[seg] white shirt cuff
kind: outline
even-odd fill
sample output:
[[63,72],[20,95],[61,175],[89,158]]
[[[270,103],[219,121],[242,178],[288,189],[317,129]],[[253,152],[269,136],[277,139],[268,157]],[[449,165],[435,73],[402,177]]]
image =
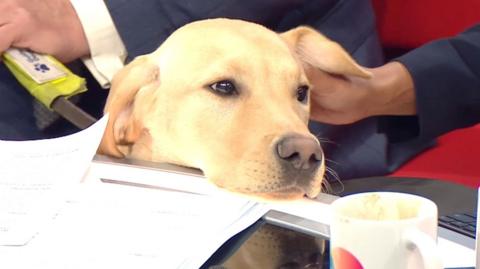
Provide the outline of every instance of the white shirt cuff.
[[90,50],[90,57],[86,57],[82,59],[89,70],[102,87],[106,88],[110,87],[110,83],[114,75],[123,67],[127,54],[125,47],[119,35],[108,10],[103,0],[71,0],[71,3],[75,10],[80,20],[84,30]]

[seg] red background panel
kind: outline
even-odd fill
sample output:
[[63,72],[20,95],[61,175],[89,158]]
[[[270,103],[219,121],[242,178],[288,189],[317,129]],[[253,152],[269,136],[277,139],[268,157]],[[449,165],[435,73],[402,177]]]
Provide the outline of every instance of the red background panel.
[[476,23],[480,22],[480,0],[372,0],[377,19],[379,34],[383,44],[388,47],[410,48],[419,46],[431,40],[455,35]]

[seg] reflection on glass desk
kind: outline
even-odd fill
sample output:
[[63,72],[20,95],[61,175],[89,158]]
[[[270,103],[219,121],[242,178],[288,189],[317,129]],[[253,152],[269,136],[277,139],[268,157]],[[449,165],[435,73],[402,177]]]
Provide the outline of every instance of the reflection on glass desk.
[[226,242],[200,269],[242,269],[251,268],[274,269],[329,269],[329,262],[328,239],[313,236],[302,233],[270,224],[261,220]]

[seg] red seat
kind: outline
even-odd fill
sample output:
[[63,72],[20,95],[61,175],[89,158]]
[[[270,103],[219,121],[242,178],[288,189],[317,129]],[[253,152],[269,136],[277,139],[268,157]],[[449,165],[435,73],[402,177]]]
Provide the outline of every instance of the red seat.
[[480,124],[473,127],[453,131],[442,136],[438,140],[438,145],[420,154],[404,165],[398,170],[391,175],[393,176],[434,178],[451,181],[469,186],[476,187],[480,187]]
[[[372,0],[377,18],[378,30],[383,47],[409,50],[432,40],[455,35],[472,25],[480,22],[480,1],[476,0],[446,1],[436,0]],[[447,133],[439,138],[438,145],[418,155],[392,174],[392,176],[433,178],[451,181],[469,186],[480,187],[480,125],[475,126]]]
[[462,0],[458,1],[440,0],[372,0],[373,5],[376,15],[378,30],[382,43],[385,47],[404,48],[414,48],[432,40],[455,35],[473,25],[480,22],[480,1],[476,0]]

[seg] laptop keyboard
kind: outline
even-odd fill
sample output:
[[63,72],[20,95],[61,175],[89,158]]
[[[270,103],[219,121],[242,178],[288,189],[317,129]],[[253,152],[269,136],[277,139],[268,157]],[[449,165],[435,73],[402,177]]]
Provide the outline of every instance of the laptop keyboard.
[[475,238],[476,234],[476,217],[477,217],[475,213],[465,213],[461,214],[455,214],[440,216],[439,219],[439,226],[446,228],[470,237]]

